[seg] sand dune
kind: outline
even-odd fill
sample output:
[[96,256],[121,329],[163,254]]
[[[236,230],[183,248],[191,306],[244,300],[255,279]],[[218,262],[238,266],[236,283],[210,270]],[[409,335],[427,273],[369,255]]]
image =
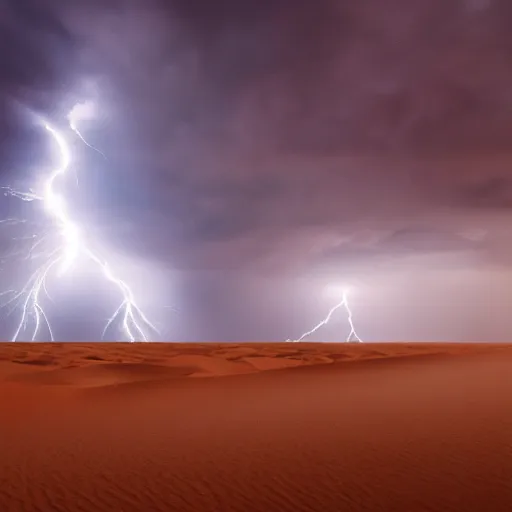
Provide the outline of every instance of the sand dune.
[[0,344],[0,511],[216,511],[431,511],[510,510],[512,499],[512,347],[504,345],[383,344],[369,345],[325,344],[10,344]]

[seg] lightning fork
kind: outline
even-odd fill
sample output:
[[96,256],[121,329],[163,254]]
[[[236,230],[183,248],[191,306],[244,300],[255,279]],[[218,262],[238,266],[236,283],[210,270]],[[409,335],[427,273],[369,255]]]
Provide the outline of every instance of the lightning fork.
[[345,341],[348,342],[355,342],[362,343],[362,340],[357,333],[355,327],[353,319],[353,314],[348,301],[348,292],[345,288],[342,293],[342,300],[330,309],[326,317],[310,330],[302,334],[300,338],[293,340],[288,339],[287,342],[300,342],[302,341],[316,332],[321,328],[329,323],[335,312],[343,308],[347,314],[347,318],[350,329],[350,331]]
[[[14,294],[3,306],[10,305],[21,306],[21,317],[11,341],[18,341],[22,335],[30,329],[32,342],[41,336],[43,325],[47,328],[50,339],[54,341],[54,335],[43,302],[43,294],[49,297],[46,289],[49,278],[57,278],[70,271],[80,257],[84,257],[95,264],[105,279],[119,291],[122,299],[120,304],[108,321],[103,332],[103,337],[111,326],[119,321],[120,330],[128,341],[148,341],[151,333],[156,333],[157,330],[138,306],[131,288],[122,280],[114,274],[108,265],[86,244],[79,226],[73,221],[68,212],[68,206],[64,196],[56,190],[57,183],[65,177],[71,164],[71,150],[63,134],[50,124],[45,124],[44,127],[58,148],[60,157],[59,165],[52,171],[44,182],[41,194],[37,194],[31,190],[27,193],[4,186],[5,194],[26,201],[41,201],[57,232],[58,241],[52,249],[46,253],[45,261],[30,277],[20,292]],[[70,118],[70,129],[84,142],[91,147],[84,139],[76,127],[76,119]]]

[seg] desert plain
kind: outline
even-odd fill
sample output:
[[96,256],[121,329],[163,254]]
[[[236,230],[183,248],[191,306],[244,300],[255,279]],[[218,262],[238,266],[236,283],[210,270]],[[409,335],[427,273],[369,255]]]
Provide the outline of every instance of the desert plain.
[[512,511],[512,344],[411,344],[251,343],[236,344],[122,343],[4,343],[0,345],[0,512],[128,512],[151,511],[272,512],[391,511],[395,512]]

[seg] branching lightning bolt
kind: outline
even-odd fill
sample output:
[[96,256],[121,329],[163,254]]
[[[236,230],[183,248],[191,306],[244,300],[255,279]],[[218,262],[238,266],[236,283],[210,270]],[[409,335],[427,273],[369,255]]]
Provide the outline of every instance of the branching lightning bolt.
[[[93,262],[106,280],[118,290],[122,299],[120,305],[108,321],[103,332],[103,336],[114,323],[119,322],[122,333],[128,341],[148,341],[150,334],[157,331],[136,303],[132,290],[126,283],[114,274],[108,264],[86,244],[79,227],[70,217],[65,197],[57,191],[57,184],[67,173],[71,163],[71,150],[63,134],[49,124],[45,124],[45,128],[52,140],[58,147],[60,158],[59,165],[52,171],[44,182],[41,193],[17,191],[11,188],[4,188],[5,194],[27,201],[41,201],[56,230],[57,241],[50,251],[44,253],[45,257],[44,261],[30,277],[20,292],[7,291],[13,296],[3,305],[21,306],[21,317],[11,341],[18,341],[24,333],[29,333],[32,342],[40,337],[44,325],[47,329],[52,342],[54,335],[43,304],[44,295],[48,298],[47,283],[50,277],[59,277],[70,270],[80,257],[84,257]],[[70,118],[70,128],[89,146],[76,127],[76,121]],[[31,255],[40,243],[41,239],[32,246]]]
[[106,160],[106,155],[102,152],[97,148],[89,143],[83,136],[77,127],[75,123],[71,117],[70,120],[70,127],[74,132],[82,141],[87,146],[95,151],[99,154]]
[[362,342],[362,340],[357,333],[355,327],[353,319],[353,314],[348,301],[348,294],[347,290],[343,290],[342,300],[333,307],[331,308],[326,317],[310,330],[302,334],[301,337],[295,340],[285,340],[289,342],[300,342],[302,341],[316,332],[321,328],[329,323],[335,312],[341,309],[345,309],[350,330],[345,342]]
[[95,109],[94,108],[91,103],[86,102],[76,104],[69,113],[68,116],[69,125],[71,129],[81,140],[84,144],[102,156],[105,160],[107,159],[104,153],[94,146],[89,143],[83,136],[77,125],[77,120],[84,114],[89,117],[90,111]]

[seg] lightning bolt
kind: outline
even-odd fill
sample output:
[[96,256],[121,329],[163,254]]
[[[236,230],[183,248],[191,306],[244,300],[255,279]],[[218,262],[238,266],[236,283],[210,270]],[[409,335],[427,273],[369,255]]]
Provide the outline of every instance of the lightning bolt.
[[326,317],[313,328],[305,333],[299,338],[295,340],[285,340],[288,342],[300,342],[314,333],[324,326],[328,324],[335,312],[341,309],[345,309],[350,330],[345,342],[357,342],[362,343],[362,340],[357,333],[355,327],[353,319],[353,314],[348,301],[348,291],[343,289],[342,296],[342,300],[330,309]]
[[[56,185],[66,177],[72,160],[71,151],[64,134],[49,124],[44,124],[45,128],[53,142],[58,147],[60,157],[58,166],[50,173],[44,182],[41,193],[18,191],[8,187],[4,188],[5,194],[26,201],[41,201],[54,227],[56,239],[50,250],[44,252],[44,261],[29,278],[21,291],[11,293],[11,298],[2,306],[13,305],[15,309],[21,307],[21,317],[11,341],[18,341],[23,334],[30,333],[30,341],[36,341],[40,336],[45,325],[51,341],[54,341],[54,335],[43,302],[45,295],[48,299],[47,282],[52,278],[58,278],[70,271],[79,258],[85,258],[94,263],[101,274],[119,293],[121,297],[120,304],[108,321],[103,332],[103,338],[110,327],[118,323],[124,338],[129,341],[148,341],[151,334],[158,331],[138,306],[133,293],[128,284],[114,274],[108,264],[86,244],[81,228],[69,215],[67,203],[63,194],[58,192]],[[69,122],[71,130],[84,140],[78,131],[74,120]],[[44,237],[31,247],[31,254],[42,241]]]
[[107,159],[104,153],[94,146],[89,143],[83,136],[79,129],[77,127],[74,121],[70,117],[70,127],[74,132],[81,140],[82,142],[90,148],[100,154],[106,161]]
[[90,117],[94,110],[95,110],[93,104],[88,102],[78,103],[72,108],[67,117],[71,130],[79,137],[84,144],[102,156],[106,161],[107,159],[104,153],[94,146],[89,143],[83,136],[81,132],[78,128],[77,123],[81,116]]

